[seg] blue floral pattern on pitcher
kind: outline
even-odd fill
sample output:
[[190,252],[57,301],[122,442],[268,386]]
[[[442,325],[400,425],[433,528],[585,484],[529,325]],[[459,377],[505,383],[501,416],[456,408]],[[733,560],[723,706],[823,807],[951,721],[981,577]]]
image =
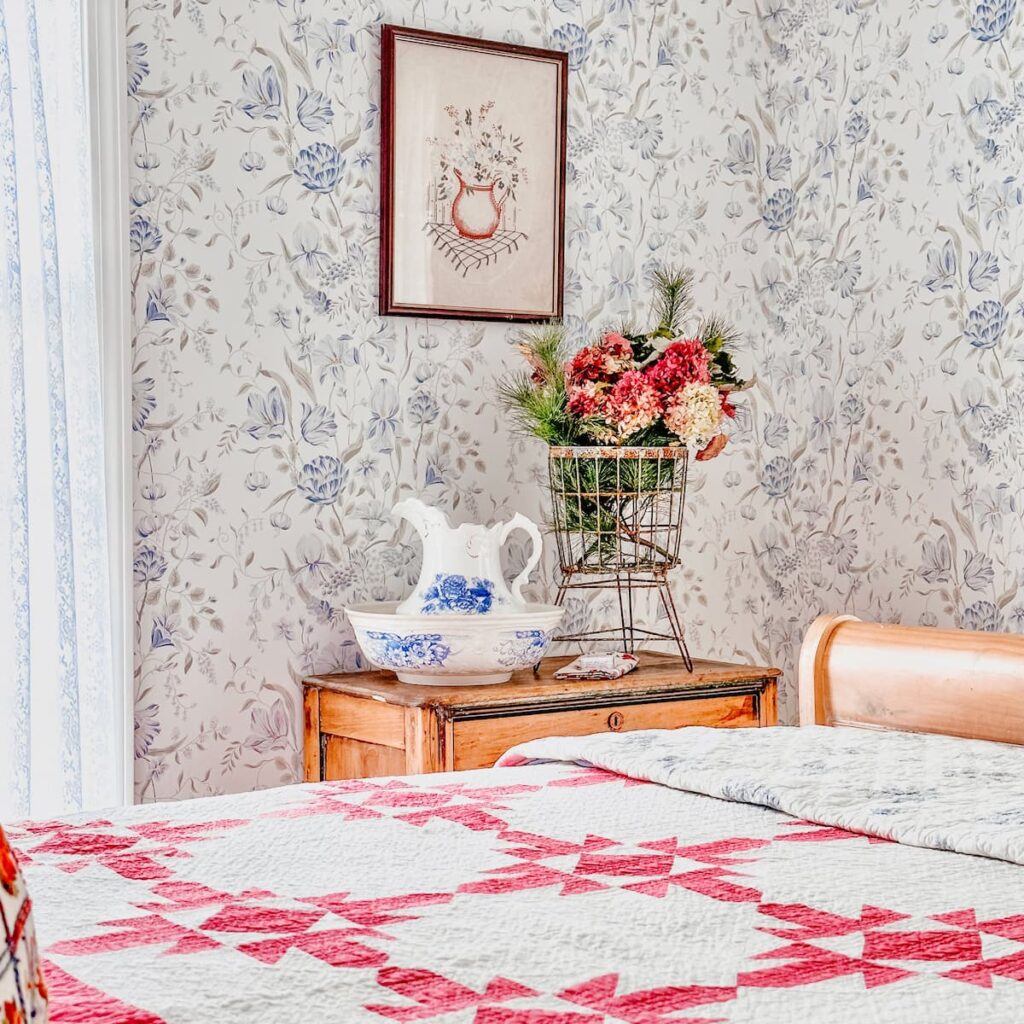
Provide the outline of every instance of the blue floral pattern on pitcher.
[[449,612],[467,614],[483,614],[490,611],[494,602],[494,585],[490,580],[475,578],[468,580],[464,575],[450,574],[438,574],[431,585],[424,593],[424,602],[422,608],[423,614],[435,614]]
[[404,636],[389,632],[370,631],[366,634],[371,646],[370,655],[375,662],[394,668],[419,668],[427,666],[443,666],[452,649],[443,642],[440,634],[413,634]]

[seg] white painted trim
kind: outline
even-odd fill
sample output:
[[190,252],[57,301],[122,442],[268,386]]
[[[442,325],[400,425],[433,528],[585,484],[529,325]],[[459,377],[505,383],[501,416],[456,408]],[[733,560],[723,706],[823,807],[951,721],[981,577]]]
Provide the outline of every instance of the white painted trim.
[[88,91],[96,251],[95,277],[101,351],[109,563],[111,598],[112,665],[116,695],[117,722],[110,737],[116,745],[121,793],[124,803],[133,803],[134,782],[133,735],[134,661],[132,579],[132,510],[133,488],[131,417],[131,335],[128,232],[129,154],[127,123],[126,43],[125,4],[120,0],[83,0],[83,34]]

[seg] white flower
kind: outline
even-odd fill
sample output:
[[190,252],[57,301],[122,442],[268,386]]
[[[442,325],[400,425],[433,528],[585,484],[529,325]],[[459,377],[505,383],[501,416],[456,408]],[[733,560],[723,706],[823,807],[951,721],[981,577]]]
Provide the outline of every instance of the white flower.
[[665,424],[679,437],[681,442],[693,452],[702,449],[718,434],[722,417],[720,396],[716,387],[710,384],[691,383],[684,386],[673,398],[664,416]]

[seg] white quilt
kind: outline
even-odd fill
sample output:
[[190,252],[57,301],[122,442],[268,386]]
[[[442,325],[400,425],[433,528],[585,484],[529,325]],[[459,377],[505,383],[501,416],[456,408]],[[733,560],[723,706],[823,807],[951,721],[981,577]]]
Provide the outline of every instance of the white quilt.
[[821,823],[921,847],[979,855],[1024,865],[1024,747],[941,736],[837,727],[811,726],[734,732],[703,727],[537,740],[510,750],[499,764],[553,761],[588,764],[639,779],[726,800],[763,806]]
[[[10,830],[32,893],[56,1024],[354,1024],[388,1021],[440,1024],[820,1024],[971,1022],[1018,1024],[1024,1017],[1024,869],[1017,864],[1024,828],[1014,819],[1024,804],[1024,751],[873,734],[690,730],[540,742],[518,748],[507,767],[468,773],[312,785],[24,825]],[[995,854],[1000,860],[889,841],[895,836]]]

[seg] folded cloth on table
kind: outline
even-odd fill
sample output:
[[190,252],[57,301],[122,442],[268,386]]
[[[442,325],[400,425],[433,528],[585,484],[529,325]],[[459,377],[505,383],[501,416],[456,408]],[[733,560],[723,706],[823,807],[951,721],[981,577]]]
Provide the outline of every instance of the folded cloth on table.
[[555,679],[584,679],[611,680],[623,676],[637,667],[639,659],[633,654],[616,652],[609,654],[588,654],[582,655],[555,672]]

